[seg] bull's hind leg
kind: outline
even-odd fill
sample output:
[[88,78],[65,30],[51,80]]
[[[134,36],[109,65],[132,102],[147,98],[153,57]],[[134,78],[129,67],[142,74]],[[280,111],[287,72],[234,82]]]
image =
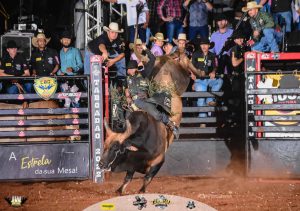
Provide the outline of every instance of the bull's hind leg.
[[161,167],[164,162],[164,159],[163,161],[154,166],[150,167],[149,171],[146,174],[144,178],[143,185],[139,191],[141,193],[145,193],[146,189],[146,188],[151,182],[155,175],[157,174]]
[[118,188],[116,192],[120,194],[121,195],[122,195],[124,191],[127,186],[131,181],[135,172],[127,171],[126,176],[125,176],[123,184],[119,187],[121,188]]

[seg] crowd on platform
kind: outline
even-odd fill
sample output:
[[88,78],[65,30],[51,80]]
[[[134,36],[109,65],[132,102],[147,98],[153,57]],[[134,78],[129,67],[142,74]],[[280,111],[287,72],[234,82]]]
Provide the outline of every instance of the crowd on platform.
[[[120,85],[128,87],[128,69],[138,69],[137,73],[146,70],[147,61],[142,61],[138,54],[150,54],[156,57],[167,55],[184,55],[199,74],[190,74],[193,82],[190,88],[195,91],[218,91],[222,89],[229,89],[233,97],[232,113],[236,113],[240,107],[243,88],[244,53],[248,51],[271,52],[279,52],[283,37],[295,30],[300,30],[300,0],[259,0],[253,1],[241,0],[232,0],[230,5],[233,10],[232,17],[223,13],[211,13],[217,5],[209,0],[133,0],[129,1],[123,0],[104,0],[111,3],[125,4],[127,12],[127,24],[128,40],[124,40],[124,31],[118,23],[112,22],[103,27],[104,33],[87,44],[82,60],[80,50],[71,46],[73,40],[72,35],[69,31],[64,31],[60,39],[62,46],[59,52],[46,46],[50,40],[45,34],[39,33],[31,40],[34,47],[30,61],[26,61],[22,55],[17,52],[19,46],[12,40],[7,42],[6,49],[1,59],[0,76],[42,76],[90,74],[90,55],[101,55],[108,69],[114,68],[117,72],[115,82]],[[9,80],[0,80],[0,91],[11,94],[26,93],[33,93],[33,84],[27,81]],[[197,106],[216,106],[217,102],[212,98],[200,98],[196,102]],[[61,91],[78,90],[76,84],[71,81],[59,85]],[[76,107],[80,105],[65,102],[65,107],[72,106]],[[198,117],[206,117],[208,113],[200,113]],[[129,61],[137,61],[134,65]],[[179,57],[173,57],[176,61]]]

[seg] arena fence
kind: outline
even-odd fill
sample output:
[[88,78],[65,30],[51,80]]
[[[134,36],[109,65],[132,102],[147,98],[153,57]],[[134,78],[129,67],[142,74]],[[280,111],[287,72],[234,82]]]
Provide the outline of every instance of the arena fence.
[[[0,165],[0,180],[23,180],[27,181],[34,180],[53,180],[82,179],[92,178],[96,182],[103,181],[102,173],[96,163],[100,160],[103,132],[102,115],[103,111],[102,100],[103,96],[102,89],[101,62],[101,57],[94,56],[91,61],[92,74],[90,78],[86,76],[59,76],[49,78],[57,80],[58,90],[50,99],[46,100],[42,99],[40,95],[34,93],[5,94],[5,90],[0,93],[0,157],[3,161]],[[24,83],[32,83],[39,78],[33,77],[1,77],[1,81],[4,86],[13,82]],[[67,81],[71,84],[76,84],[79,89],[75,91],[70,89],[63,92],[59,86]],[[78,101],[80,105],[67,107],[64,105],[67,98],[74,102]],[[90,79],[93,80],[90,85]]]
[[299,96],[300,75],[298,74],[300,62],[300,53],[259,53],[249,52],[245,55],[246,63],[246,92],[245,96],[246,102],[246,136],[247,142],[246,146],[247,158],[247,175],[253,177],[288,178],[300,176],[300,168],[299,164],[300,158],[300,144],[299,139],[300,135],[299,114],[300,105]]

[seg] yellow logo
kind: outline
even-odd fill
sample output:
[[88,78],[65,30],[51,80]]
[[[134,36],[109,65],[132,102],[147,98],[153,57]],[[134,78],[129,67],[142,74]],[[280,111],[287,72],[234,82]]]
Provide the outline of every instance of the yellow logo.
[[103,210],[107,211],[114,210],[115,210],[115,205],[113,204],[107,203],[102,204],[100,206],[102,211]]
[[13,65],[10,63],[6,63],[6,67],[11,67]]
[[57,88],[57,81],[55,78],[45,77],[41,77],[43,78],[35,79],[34,82],[34,88],[36,92],[39,96],[45,100],[49,100],[55,93]]

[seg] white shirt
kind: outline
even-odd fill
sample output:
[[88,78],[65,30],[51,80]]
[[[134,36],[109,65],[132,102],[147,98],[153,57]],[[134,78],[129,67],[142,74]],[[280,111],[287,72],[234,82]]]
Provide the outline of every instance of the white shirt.
[[146,12],[148,12],[149,11],[148,6],[146,2],[146,0],[117,0],[117,3],[120,4],[126,4],[127,16],[127,22],[128,26],[131,26],[136,24],[137,13],[136,12],[136,5],[140,3],[144,4],[144,8],[142,12],[139,17],[138,24],[142,24],[146,22]]

